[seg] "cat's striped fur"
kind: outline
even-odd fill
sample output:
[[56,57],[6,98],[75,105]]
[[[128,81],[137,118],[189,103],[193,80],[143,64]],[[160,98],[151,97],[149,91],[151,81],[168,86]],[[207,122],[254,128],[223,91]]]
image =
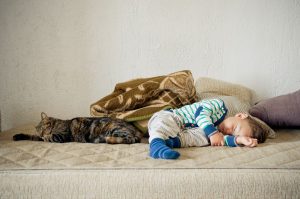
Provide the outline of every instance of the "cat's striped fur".
[[48,117],[45,113],[41,113],[41,119],[40,123],[36,127],[37,135],[21,134],[17,134],[13,136],[14,141],[23,140],[43,141],[50,142],[57,142],[61,143],[66,142],[77,142],[98,143],[121,144],[129,144],[136,143],[140,142],[143,135],[139,130],[132,125],[122,120],[118,119],[114,119],[107,117],[82,117],[74,118],[70,120],[65,120],[57,119],[52,117]]

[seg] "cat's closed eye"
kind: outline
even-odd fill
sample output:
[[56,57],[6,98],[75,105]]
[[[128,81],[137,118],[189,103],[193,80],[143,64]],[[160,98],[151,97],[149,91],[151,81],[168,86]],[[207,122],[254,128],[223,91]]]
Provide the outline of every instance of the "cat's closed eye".
[[44,120],[43,125],[48,126],[52,125],[51,124],[50,121],[45,121]]

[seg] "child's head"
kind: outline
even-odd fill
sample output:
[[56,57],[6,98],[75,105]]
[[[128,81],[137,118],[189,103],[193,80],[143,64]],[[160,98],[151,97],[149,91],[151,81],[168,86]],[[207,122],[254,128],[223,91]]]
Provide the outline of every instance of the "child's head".
[[257,139],[258,143],[262,143],[265,142],[267,136],[265,131],[252,117],[245,113],[239,113],[235,115],[236,116],[226,118],[218,127],[221,132],[225,134],[239,136],[245,136]]

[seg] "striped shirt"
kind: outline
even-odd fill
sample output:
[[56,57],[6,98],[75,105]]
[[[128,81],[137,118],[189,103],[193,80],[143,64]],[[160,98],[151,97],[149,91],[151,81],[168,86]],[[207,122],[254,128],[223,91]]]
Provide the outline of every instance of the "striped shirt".
[[224,100],[219,99],[215,98],[217,99],[212,99],[204,100],[188,105],[186,105],[182,107],[177,109],[175,109],[171,110],[181,118],[185,128],[188,127],[197,127],[199,126],[202,130],[203,129],[207,137],[209,137],[213,135],[213,134],[217,132],[217,130],[216,126],[218,126],[224,119],[227,113],[227,109],[223,101]]
[[236,141],[236,136],[229,135],[225,135],[224,138],[224,145],[227,146],[234,147],[239,146]]

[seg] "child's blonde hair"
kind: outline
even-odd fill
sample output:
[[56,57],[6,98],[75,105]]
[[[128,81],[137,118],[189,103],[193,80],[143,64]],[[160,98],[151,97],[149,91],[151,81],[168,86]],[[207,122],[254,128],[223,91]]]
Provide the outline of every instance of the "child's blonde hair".
[[254,119],[250,116],[245,119],[247,120],[252,131],[252,138],[253,138],[257,139],[258,143],[264,143],[267,137],[267,133],[265,129]]

